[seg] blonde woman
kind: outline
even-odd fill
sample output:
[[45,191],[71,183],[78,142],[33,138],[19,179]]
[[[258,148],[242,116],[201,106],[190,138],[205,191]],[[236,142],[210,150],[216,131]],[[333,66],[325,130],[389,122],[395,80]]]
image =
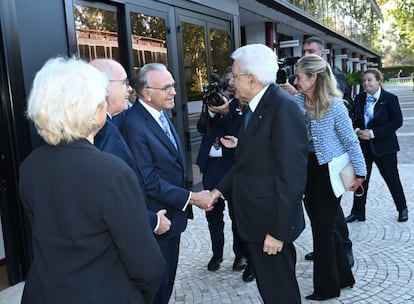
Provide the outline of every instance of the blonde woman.
[[337,87],[337,83],[330,67],[319,55],[308,55],[301,58],[297,64],[294,83],[300,93],[294,97],[302,111],[307,126],[309,153],[307,173],[307,183],[304,198],[304,205],[311,222],[314,246],[314,292],[305,298],[312,300],[323,300],[339,296],[341,288],[352,287],[355,281],[338,232],[334,232],[335,217],[342,197],[337,198],[332,189],[328,168],[328,162],[348,151],[357,175],[351,189],[355,191],[361,184],[365,177],[366,171],[364,159],[348,113]]

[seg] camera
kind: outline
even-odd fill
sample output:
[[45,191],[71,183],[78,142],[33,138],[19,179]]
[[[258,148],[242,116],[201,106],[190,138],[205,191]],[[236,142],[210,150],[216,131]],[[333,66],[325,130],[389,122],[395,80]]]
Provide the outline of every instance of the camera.
[[277,73],[276,82],[278,84],[286,83],[287,79],[292,73],[293,69],[292,68],[296,63],[299,59],[301,57],[283,57],[285,58],[281,58],[278,62],[279,66],[279,69]]
[[287,79],[287,72],[285,68],[279,68],[278,72],[277,70],[277,75],[276,82],[277,84],[281,84],[286,83]]
[[227,89],[228,85],[228,81],[220,81],[220,77],[216,74],[212,73],[210,77],[211,82],[207,85],[203,83],[203,103],[208,105],[215,106],[220,106],[224,104],[224,101],[222,97],[226,97],[226,94],[223,92]]

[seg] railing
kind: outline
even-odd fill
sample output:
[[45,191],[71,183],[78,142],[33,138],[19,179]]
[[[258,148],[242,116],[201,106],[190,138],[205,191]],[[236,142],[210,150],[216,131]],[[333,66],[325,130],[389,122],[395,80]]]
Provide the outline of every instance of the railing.
[[401,77],[399,78],[391,78],[383,83],[385,84],[383,85],[394,86],[409,86],[414,85],[414,77]]

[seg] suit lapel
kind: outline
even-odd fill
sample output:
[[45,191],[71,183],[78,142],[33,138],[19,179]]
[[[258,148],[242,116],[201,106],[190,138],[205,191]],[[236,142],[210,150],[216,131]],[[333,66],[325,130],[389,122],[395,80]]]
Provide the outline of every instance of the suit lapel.
[[150,130],[160,141],[164,146],[176,155],[180,162],[184,168],[184,158],[180,141],[177,133],[175,129],[170,120],[168,115],[165,115],[167,119],[174,137],[175,137],[178,149],[176,149],[168,137],[161,128],[158,123],[146,109],[139,102],[137,110],[139,111],[146,121],[146,124]]
[[248,135],[253,135],[258,127],[259,127],[262,120],[266,115],[267,108],[271,100],[269,97],[274,94],[277,94],[277,90],[275,90],[275,86],[274,85],[270,85],[260,100],[254,112],[244,133]]
[[239,144],[240,152],[244,147],[249,145],[248,142],[248,138],[255,135],[256,131],[260,126],[263,119],[267,114],[267,110],[268,106],[271,101],[271,98],[268,98],[273,94],[277,94],[277,89],[274,85],[270,85],[260,100],[254,112],[251,117],[248,125],[246,129],[241,131],[240,137],[241,139]]

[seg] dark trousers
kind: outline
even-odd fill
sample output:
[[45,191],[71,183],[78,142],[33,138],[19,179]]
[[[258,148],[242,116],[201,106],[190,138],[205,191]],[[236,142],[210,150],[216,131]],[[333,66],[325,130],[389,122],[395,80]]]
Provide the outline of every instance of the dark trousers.
[[164,276],[157,294],[153,303],[156,304],[168,304],[169,300],[171,296],[174,284],[176,273],[178,261],[180,241],[180,235],[170,239],[161,240],[157,240],[164,257],[165,261],[165,269]]
[[397,211],[401,211],[407,207],[406,200],[400,179],[397,164],[397,154],[393,153],[378,157],[373,155],[368,142],[362,142],[364,155],[367,168],[367,177],[363,184],[365,191],[361,198],[354,195],[353,206],[351,212],[353,214],[365,217],[365,208],[367,197],[369,183],[372,171],[373,161],[377,166],[380,173],[389,189],[395,204]]
[[336,297],[340,295],[340,289],[354,284],[354,278],[344,250],[342,239],[337,230],[334,229],[339,206],[341,198],[336,198],[333,192],[330,182],[328,168],[327,164],[323,165],[319,165],[316,158],[315,153],[310,153],[308,163],[308,176],[304,199],[304,205],[310,219],[312,230],[314,249],[314,272],[313,276],[314,288],[314,294],[323,297]]
[[346,224],[344,215],[342,207],[339,205],[335,220],[335,223],[334,230],[338,232],[340,238],[343,244],[344,249],[347,256],[352,253],[352,242],[349,237],[349,232],[347,224]]
[[[224,238],[224,216],[225,202],[220,198],[217,203],[214,204],[214,208],[210,211],[206,212],[206,217],[208,224],[211,239],[213,256],[221,258],[223,256]],[[221,179],[227,171],[227,164],[221,159],[210,158],[207,163],[206,167],[203,172],[203,188],[209,190],[213,189]],[[226,198],[228,202],[229,214],[232,221],[233,243],[233,248],[236,258],[245,257],[247,258],[247,251],[246,244],[242,241],[236,228],[234,215],[231,198]]]
[[293,243],[284,243],[282,251],[274,255],[269,255],[263,251],[263,243],[248,243],[249,252],[254,271],[259,292],[265,304],[283,304],[288,303],[290,304],[301,303],[301,299],[295,271],[296,261],[296,252]]

